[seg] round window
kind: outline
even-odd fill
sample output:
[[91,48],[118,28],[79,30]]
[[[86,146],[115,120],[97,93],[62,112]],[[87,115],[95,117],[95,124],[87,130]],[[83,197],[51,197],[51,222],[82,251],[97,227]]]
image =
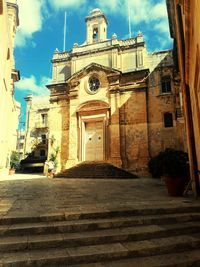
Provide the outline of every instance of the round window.
[[91,77],[89,80],[89,90],[93,93],[94,93],[98,90],[100,86],[100,82],[98,78],[94,77]]

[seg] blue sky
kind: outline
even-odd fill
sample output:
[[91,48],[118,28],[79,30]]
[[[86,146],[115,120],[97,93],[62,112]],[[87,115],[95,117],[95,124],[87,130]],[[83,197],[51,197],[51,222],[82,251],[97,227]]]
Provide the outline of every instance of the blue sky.
[[[51,79],[51,65],[50,61],[54,51],[57,47],[61,52],[63,49],[63,36],[64,12],[67,12],[66,50],[71,50],[74,43],[82,44],[85,41],[86,35],[85,17],[89,15],[90,11],[95,8],[100,8],[104,13],[108,20],[108,38],[111,38],[113,32],[117,34],[118,39],[124,39],[128,38],[128,21],[127,0],[27,0],[18,0],[20,25],[17,32],[15,43],[15,60],[16,68],[20,70],[21,76],[21,80],[15,84],[15,99],[22,103],[21,117],[20,121],[25,122],[25,104],[24,97],[29,93],[36,95],[48,95],[49,93],[45,86]],[[172,48],[172,42],[169,34],[169,30],[165,0],[129,0],[129,4],[131,16],[131,22],[132,36],[135,37],[140,30],[143,34],[149,52],[168,49]]]

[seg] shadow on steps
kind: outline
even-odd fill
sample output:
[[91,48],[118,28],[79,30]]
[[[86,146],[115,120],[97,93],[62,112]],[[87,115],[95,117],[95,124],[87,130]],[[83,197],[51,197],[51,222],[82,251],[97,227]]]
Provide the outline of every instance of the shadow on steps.
[[138,178],[138,176],[122,169],[112,165],[112,164],[101,162],[84,162],[77,165],[63,171],[54,176],[56,177],[54,178],[83,178],[104,179],[131,179]]

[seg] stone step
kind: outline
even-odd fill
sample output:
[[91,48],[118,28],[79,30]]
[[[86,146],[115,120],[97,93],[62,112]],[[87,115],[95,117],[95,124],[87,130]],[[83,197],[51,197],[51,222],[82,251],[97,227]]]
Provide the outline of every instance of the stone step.
[[29,250],[46,249],[44,248],[69,247],[84,246],[109,243],[131,241],[135,241],[155,238],[159,238],[171,236],[176,236],[184,234],[192,234],[196,233],[197,236],[200,231],[200,222],[183,222],[181,223],[172,224],[164,225],[154,225],[140,226],[128,227],[109,229],[98,230],[92,231],[85,231],[73,233],[48,234],[44,235],[29,235],[5,237],[1,237],[0,242],[0,252],[7,251]]
[[[91,263],[85,264],[86,263],[81,264],[69,265],[63,264],[59,266],[62,267],[114,267],[190,267],[188,266],[199,267],[200,265],[200,249],[194,249],[196,250],[188,251],[181,251],[178,253],[171,253],[158,255],[154,255],[150,256],[131,258],[119,260],[112,261]],[[50,266],[48,267],[54,267],[52,266],[54,265]]]
[[51,221],[49,222],[55,221],[59,221],[64,220],[66,219],[65,214],[66,213],[58,213],[54,214],[50,213],[52,214],[45,214],[38,216],[15,216],[17,217],[12,216],[8,216],[4,215],[5,216],[0,217],[0,225],[8,225],[20,223],[29,223],[40,222],[44,222]]
[[161,225],[163,224],[194,221],[200,221],[200,213],[182,213],[178,214],[165,214],[140,216],[134,215],[136,216],[130,216],[96,219],[91,219],[73,220],[46,222],[20,223],[9,225],[0,225],[0,236],[26,235],[55,233],[72,232],[89,231],[101,229],[118,228],[133,226],[146,225],[154,224]]
[[111,178],[120,179],[129,179],[138,178],[138,176],[127,171],[123,169],[117,167],[105,162],[84,162],[65,170],[62,172],[57,174],[56,177],[65,178],[91,178],[95,179],[96,178],[101,179],[99,178],[113,179]]
[[84,212],[80,213],[74,212],[66,212],[54,214],[45,214],[38,216],[26,216],[28,217],[22,216],[14,217],[4,216],[0,217],[0,224],[1,226],[24,223],[53,222],[58,221],[71,220],[90,219],[111,218],[123,216],[149,215],[175,214],[188,213],[196,213],[200,212],[200,206],[198,205],[177,206],[173,206],[169,207],[169,205],[165,205],[162,207],[151,207],[141,208],[123,209],[123,208],[116,210],[101,210],[98,212]]
[[[171,253],[178,252],[185,252],[179,255],[187,253],[186,251],[198,249],[200,245],[200,241],[199,237],[183,235],[175,237],[170,237],[155,239],[131,242],[124,241],[107,244],[88,246],[82,246],[66,248],[42,249],[35,251],[28,251],[9,253],[1,253],[0,262],[1,266],[6,267],[10,266],[14,267],[21,266],[68,266],[75,264],[92,263],[104,261],[131,258],[144,259],[144,257],[156,255],[162,255],[163,259],[166,257],[171,258]],[[131,265],[134,266],[146,266],[144,265]],[[115,267],[118,265],[107,265],[110,266]],[[168,266],[164,260],[165,265],[160,266]]]

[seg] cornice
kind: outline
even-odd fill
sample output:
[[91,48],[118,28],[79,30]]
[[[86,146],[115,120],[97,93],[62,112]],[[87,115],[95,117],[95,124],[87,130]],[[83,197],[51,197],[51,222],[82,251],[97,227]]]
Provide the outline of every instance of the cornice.
[[[113,45],[109,47],[97,48],[85,51],[79,52],[69,52],[67,56],[68,57],[63,57],[65,56],[56,59],[52,59],[51,61],[52,63],[65,62],[71,60],[72,60],[77,57],[84,56],[92,54],[92,55],[96,53],[101,53],[107,51],[118,50],[118,52],[121,51],[129,50],[130,49],[140,47],[144,47],[145,42],[139,42],[141,43],[137,43],[128,45],[121,45],[119,44]],[[62,55],[62,54],[63,53],[59,54]]]

